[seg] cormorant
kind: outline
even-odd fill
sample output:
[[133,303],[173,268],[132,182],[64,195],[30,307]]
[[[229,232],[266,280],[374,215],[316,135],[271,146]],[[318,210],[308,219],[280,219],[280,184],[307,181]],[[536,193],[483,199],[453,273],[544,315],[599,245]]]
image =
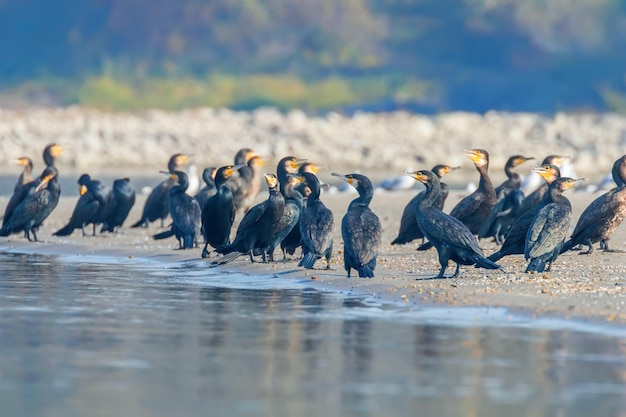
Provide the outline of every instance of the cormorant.
[[330,259],[332,255],[333,243],[333,239],[334,217],[332,211],[327,208],[320,199],[320,183],[317,177],[312,173],[308,172],[304,172],[300,174],[303,176],[304,182],[310,192],[308,193],[307,206],[303,210],[300,217],[299,227],[302,243],[304,256],[300,261],[298,265],[308,269],[313,269],[316,260],[325,257],[326,261],[326,269],[330,269]]
[[[276,227],[276,230],[269,247],[269,256],[271,261],[273,261],[273,250],[296,228],[303,205],[303,196],[297,189],[301,183],[297,177],[289,175],[295,174],[298,170],[306,161],[292,156],[288,156],[282,158],[277,165],[276,171],[280,190],[285,200],[285,208],[279,222]],[[286,260],[286,254],[283,250],[283,259]]]
[[112,190],[112,199],[111,208],[108,214],[104,220],[100,233],[107,231],[112,233],[122,226],[128,215],[135,203],[136,195],[135,191],[130,184],[130,179],[128,178],[114,180]]
[[351,174],[345,175],[334,173],[330,174],[342,179],[355,188],[360,195],[350,203],[347,211],[342,220],[342,236],[344,243],[344,266],[349,278],[352,269],[357,270],[359,277],[374,277],[374,271],[376,264],[378,252],[381,242],[381,224],[378,216],[368,207],[374,195],[374,188],[369,178],[360,174]]
[[[286,184],[283,189],[283,196],[285,200],[285,207],[282,215],[277,225],[268,250],[269,259],[273,262],[273,253],[276,247],[296,228],[298,228],[298,224],[303,207],[303,197],[298,188],[302,181],[302,175],[290,173],[286,175]],[[283,260],[287,260],[285,251],[283,251]]]
[[50,167],[50,166],[54,167],[56,159],[60,156],[64,149],[59,145],[54,143],[48,145],[44,148],[43,155],[43,159],[46,166]]
[[549,186],[549,191],[551,202],[543,207],[534,218],[526,235],[525,258],[529,263],[525,272],[540,272],[549,271],[553,262],[557,259],[563,246],[570,225],[572,208],[570,202],[562,193],[576,184],[580,179],[565,177],[556,180]]
[[489,215],[479,230],[478,237],[481,238],[494,237],[496,242],[499,244],[503,243],[505,233],[520,209],[524,198],[523,192],[519,189],[521,184],[521,176],[512,170],[523,163],[534,158],[520,155],[515,155],[510,157],[505,165],[505,172],[508,178],[501,184],[495,188],[496,196],[496,201]]
[[19,176],[14,188],[13,193],[7,204],[2,220],[2,224],[3,226],[8,223],[13,211],[22,201],[26,196],[29,190],[26,186],[33,183],[32,171],[33,169],[33,164],[31,159],[27,157],[21,157],[14,161],[25,168]]
[[[141,219],[131,226],[133,228],[140,227],[148,227],[148,223],[161,219],[161,227],[164,227],[164,220],[169,214],[169,190],[173,187],[174,183],[173,174],[168,179],[161,182],[152,190],[145,203],[142,214]],[[188,161],[189,157],[188,155],[178,153],[173,155],[168,162],[168,172],[172,174]]]
[[[28,189],[18,186],[20,179],[18,183],[5,209],[5,212],[3,218],[3,226],[9,221],[13,211],[22,201],[26,197]],[[56,158],[64,151],[60,145],[54,143],[46,146],[43,152],[43,159],[46,167],[54,167]],[[24,171],[20,177],[24,185],[26,184],[25,179],[27,179],[29,175],[23,176],[29,170],[28,166],[30,165],[30,169],[32,172],[32,161],[27,158],[21,158],[17,161],[24,160],[25,166]],[[58,180],[58,172],[56,177]]]
[[[405,207],[402,216],[398,235],[391,243],[392,245],[408,243],[416,239],[424,239],[424,235],[419,228],[416,218],[416,212],[420,202],[424,196],[425,191],[423,190],[413,197]],[[440,191],[434,204],[438,208],[442,211],[449,192],[447,184],[440,182]],[[440,179],[453,170],[459,169],[461,167],[451,167],[447,165],[437,165],[431,170]]]
[[584,211],[581,215],[569,240],[564,244],[561,253],[571,249],[577,245],[586,245],[588,250],[580,254],[590,254],[593,250],[593,243],[600,242],[600,247],[606,251],[610,251],[608,242],[616,229],[623,221],[626,216],[626,186],[624,185],[626,181],[626,154],[614,162],[612,170],[612,175],[617,187],[610,190],[593,201]]
[[268,199],[251,208],[243,217],[238,227],[234,241],[230,244],[216,248],[216,252],[226,255],[212,264],[219,265],[232,261],[242,254],[248,254],[251,262],[254,262],[254,253],[259,253],[263,258],[263,262],[267,262],[266,254],[269,248],[273,234],[285,208],[285,203],[283,195],[279,191],[278,178],[273,174],[264,174],[269,190],[269,195]]
[[[524,198],[522,205],[520,209],[520,214],[525,212],[531,209],[537,205],[545,196],[548,192],[549,184],[543,183],[535,190]],[[554,165],[558,167],[569,157],[557,155],[550,155],[545,158],[540,166],[547,165]]]
[[468,227],[458,219],[447,214],[433,205],[440,191],[439,177],[431,171],[424,170],[414,172],[404,173],[423,183],[426,187],[425,195],[421,200],[416,213],[418,225],[426,237],[435,247],[437,251],[441,268],[436,278],[443,278],[450,259],[456,263],[456,269],[452,277],[458,277],[460,265],[474,265],[488,269],[497,269],[501,267],[485,257],[475,237]]
[[33,181],[32,173],[33,167],[33,163],[31,159],[27,157],[21,157],[14,161],[19,165],[23,167],[23,170],[18,177],[18,179],[14,187],[14,192],[18,190],[21,187]]
[[[541,201],[537,203],[535,207],[519,215],[513,222],[506,233],[500,250],[493,253],[488,257],[492,261],[496,262],[505,256],[516,254],[524,254],[526,236],[529,228],[535,216],[543,207],[551,202],[550,195],[546,193]],[[556,179],[560,178],[560,169],[555,165],[549,164],[545,164],[539,167],[532,167],[531,171],[538,174],[544,179],[547,184],[552,184]]]
[[[294,255],[297,248],[302,245],[302,237],[300,231],[300,219],[298,223],[294,226],[289,234],[282,240],[280,245],[285,259],[287,255]],[[298,173],[302,174],[306,172],[316,175],[320,170],[319,166],[310,162],[304,162],[298,169]],[[306,206],[308,195],[310,193],[310,189],[302,182],[297,185],[296,190],[303,196],[303,207]]]
[[174,185],[170,188],[169,193],[168,209],[172,219],[172,224],[170,230],[154,235],[154,239],[162,239],[174,235],[179,243],[179,249],[193,249],[196,243],[197,237],[200,233],[201,209],[196,199],[186,194],[189,182],[186,172],[176,170],[172,173],[162,172],[170,175],[170,178],[174,181]]
[[[14,209],[10,220],[5,223],[0,231],[0,236],[7,236],[12,233],[16,233],[20,231],[24,231],[26,239],[30,240],[38,241],[37,232],[38,228],[51,213],[57,205],[60,194],[60,188],[56,179],[58,172],[54,166],[49,166],[44,169],[39,179],[35,182],[30,183],[25,186],[26,194],[18,206]],[[31,232],[33,236],[31,240]]]
[[217,193],[217,188],[215,184],[215,176],[217,171],[217,167],[208,167],[203,170],[202,174],[202,178],[205,184],[205,186],[201,188],[195,196],[201,208],[203,208],[207,200],[211,197]]
[[471,159],[480,175],[480,179],[478,187],[474,192],[460,201],[451,211],[450,215],[458,219],[469,228],[472,234],[478,234],[479,230],[491,211],[496,201],[496,196],[493,184],[488,174],[489,160],[489,154],[484,149],[474,149],[470,150],[466,150],[465,154]]
[[97,224],[103,223],[111,208],[112,195],[110,190],[99,181],[93,179],[87,174],[83,174],[78,180],[80,196],[77,202],[70,219],[67,225],[52,234],[58,236],[68,236],[77,228],[81,228],[84,237],[86,235],[85,226],[93,223],[93,231],[92,235],[95,235],[95,229]]
[[202,209],[201,217],[202,231],[205,241],[205,245],[202,252],[202,258],[209,257],[208,244],[215,248],[222,247],[229,243],[230,234],[236,211],[233,201],[233,196],[231,191],[226,185],[227,182],[235,172],[244,165],[228,165],[218,169],[215,175],[215,186],[217,190],[216,194],[207,199]]
[[262,182],[261,173],[261,168],[264,164],[263,160],[255,154],[255,152],[248,148],[242,148],[236,153],[234,163],[236,165],[243,165],[233,177],[228,182],[228,187],[231,189],[236,210],[241,210],[245,213],[250,209],[260,190]]

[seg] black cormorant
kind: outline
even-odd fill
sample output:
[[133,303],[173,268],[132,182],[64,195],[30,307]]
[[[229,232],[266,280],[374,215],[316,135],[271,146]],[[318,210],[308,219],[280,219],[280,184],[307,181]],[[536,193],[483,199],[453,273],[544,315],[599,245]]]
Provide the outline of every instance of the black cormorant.
[[626,186],[624,185],[626,181],[626,154],[614,162],[612,172],[613,178],[617,186],[599,197],[589,204],[580,217],[570,238],[564,245],[562,252],[572,249],[575,245],[586,245],[589,249],[580,254],[590,254],[593,250],[593,243],[600,242],[600,247],[606,251],[610,251],[608,242],[616,229],[623,221],[626,216]]
[[436,278],[443,278],[450,259],[456,263],[456,269],[452,277],[458,276],[460,265],[474,265],[488,269],[497,269],[501,267],[485,257],[475,237],[466,225],[459,220],[445,213],[433,205],[440,191],[439,177],[430,171],[424,170],[404,173],[423,183],[426,187],[425,195],[421,200],[416,213],[417,221],[421,230],[432,245],[436,247],[441,268]]
[[[303,197],[298,189],[301,183],[297,177],[293,176],[306,161],[292,156],[282,157],[277,166],[276,171],[280,190],[285,200],[285,208],[282,216],[276,228],[276,232],[272,239],[269,249],[269,257],[273,262],[273,251],[297,226],[300,214],[303,207]],[[286,254],[283,250],[283,260],[286,260]]]
[[209,257],[208,244],[215,248],[224,246],[230,243],[230,234],[236,213],[231,190],[226,185],[227,182],[235,172],[244,165],[228,165],[218,169],[215,175],[215,185],[217,189],[216,194],[207,199],[202,209],[201,221],[202,227],[202,231],[205,241],[205,245],[202,252],[202,258]]
[[[286,255],[294,255],[297,248],[302,245],[302,239],[299,225],[301,220],[298,220],[298,223],[293,227],[291,231],[281,242],[281,249],[286,259]],[[298,173],[302,174],[306,172],[316,175],[320,170],[319,166],[310,162],[304,162],[298,169]],[[304,183],[301,183],[296,186],[296,190],[303,196],[303,207],[306,206],[308,195],[310,191]]]
[[489,215],[479,230],[478,237],[481,238],[494,237],[496,242],[500,244],[503,242],[506,232],[521,208],[523,199],[525,198],[524,193],[519,189],[521,184],[521,176],[512,170],[524,162],[535,158],[516,155],[510,157],[505,165],[505,173],[508,179],[495,188],[496,196],[496,201]]
[[[405,207],[402,216],[398,235],[391,243],[392,245],[408,243],[416,239],[424,239],[424,235],[419,228],[416,218],[416,212],[420,202],[426,192],[422,190],[414,197],[413,197]],[[443,210],[444,205],[448,195],[449,191],[447,184],[440,182],[440,192],[434,204],[437,208]],[[440,179],[453,170],[459,169],[461,167],[451,167],[447,165],[437,165],[431,170]]]
[[[175,181],[172,175],[169,178],[161,182],[152,190],[145,203],[142,214],[141,219],[130,227],[147,227],[149,223],[160,219],[162,228],[165,220],[169,214],[169,189],[173,186]],[[178,153],[173,155],[168,162],[168,171],[171,175],[190,159],[188,155]]]
[[324,257],[326,260],[326,269],[330,269],[330,259],[332,255],[333,243],[333,239],[334,217],[332,211],[327,208],[320,199],[320,183],[317,177],[313,173],[307,172],[302,172],[303,182],[309,190],[306,208],[303,209],[300,218],[299,227],[302,243],[304,257],[300,261],[298,265],[308,269],[313,269],[316,260]]
[[0,231],[0,236],[7,236],[12,233],[23,231],[27,239],[36,241],[38,240],[37,233],[38,228],[51,213],[57,205],[60,194],[60,188],[57,180],[58,170],[53,166],[48,166],[44,170],[38,180],[25,186],[27,190],[25,196],[17,207],[13,211],[12,215],[9,221],[5,223]]
[[[283,188],[283,196],[285,200],[285,207],[283,213],[277,225],[275,232],[268,250],[269,259],[273,262],[273,253],[276,247],[281,244],[286,237],[296,228],[298,228],[298,224],[303,206],[303,197],[297,187],[302,183],[302,175],[290,173],[286,177],[286,184]],[[283,251],[283,260],[287,260],[285,251]]]
[[573,186],[579,180],[566,177],[555,180],[549,187],[550,203],[541,208],[533,220],[526,235],[525,258],[529,263],[525,272],[540,272],[549,271],[553,262],[557,259],[563,246],[570,225],[572,208],[570,202],[562,193]]
[[174,185],[170,188],[168,206],[169,213],[172,218],[172,223],[170,230],[154,235],[154,239],[162,239],[174,235],[179,243],[179,249],[191,249],[195,247],[199,233],[200,235],[201,209],[196,199],[186,193],[189,184],[189,180],[186,172],[176,170],[172,173],[166,172],[174,182]]
[[207,200],[211,197],[216,194],[217,190],[215,183],[215,176],[217,171],[217,167],[208,167],[203,170],[202,174],[202,178],[205,184],[198,192],[195,197],[199,204],[201,208],[203,208]]
[[349,278],[352,269],[357,270],[359,277],[374,277],[374,271],[381,242],[381,224],[379,218],[369,207],[374,194],[374,188],[369,178],[360,174],[351,174],[345,175],[332,173],[332,175],[342,179],[355,188],[359,192],[359,197],[353,200],[350,204],[347,211],[342,220],[342,236],[344,243],[344,266]]
[[43,155],[43,159],[46,166],[55,166],[56,159],[60,156],[64,149],[59,145],[54,143],[48,145],[44,148]]
[[254,262],[254,253],[258,253],[263,257],[263,261],[267,262],[266,254],[276,227],[281,217],[285,207],[284,197],[279,190],[278,178],[273,174],[264,174],[269,190],[269,195],[268,199],[251,208],[243,217],[238,227],[234,241],[230,244],[216,248],[216,252],[226,255],[212,264],[219,265],[232,261],[242,254],[248,254],[251,262]]
[[112,195],[110,190],[99,181],[93,179],[87,174],[82,174],[78,181],[80,196],[77,202],[70,219],[67,225],[52,234],[60,237],[69,235],[77,228],[81,228],[84,236],[86,235],[85,230],[85,226],[93,223],[93,236],[95,232],[96,225],[102,223],[108,214],[111,208]]
[[490,213],[496,201],[496,196],[493,184],[488,174],[489,160],[489,154],[483,149],[465,150],[466,155],[471,159],[480,175],[478,188],[471,194],[460,201],[451,211],[450,215],[458,219],[469,228],[472,234],[478,234],[480,228]]
[[32,173],[33,169],[33,163],[31,159],[27,157],[21,157],[14,161],[19,165],[23,167],[23,170],[18,177],[18,179],[14,187],[14,192],[21,187],[33,181]]
[[[532,209],[528,210],[515,218],[504,236],[504,240],[500,249],[492,254],[488,258],[493,261],[496,262],[505,256],[516,254],[524,254],[526,236],[529,228],[535,216],[543,207],[552,201],[548,192]],[[549,164],[545,164],[539,167],[532,167],[531,171],[540,175],[548,185],[553,183],[556,179],[560,178],[560,169],[555,165]]]
[[[535,207],[539,202],[543,200],[545,196],[548,192],[549,184],[544,182],[535,190],[531,193],[526,196],[523,201],[519,213],[521,214]],[[554,165],[558,167],[562,164],[564,160],[568,158],[567,156],[553,155],[548,155],[542,162],[541,166],[546,165]]]
[[112,188],[112,200],[111,207],[108,214],[104,220],[100,233],[107,231],[112,233],[122,226],[135,202],[136,196],[135,190],[133,188],[130,184],[130,179],[128,178],[114,180]]

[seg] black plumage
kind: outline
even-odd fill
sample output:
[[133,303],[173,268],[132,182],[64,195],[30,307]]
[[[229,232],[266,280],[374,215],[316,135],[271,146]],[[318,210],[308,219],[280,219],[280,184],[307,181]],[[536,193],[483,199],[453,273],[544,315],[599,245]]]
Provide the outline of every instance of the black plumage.
[[217,192],[217,187],[215,183],[215,176],[217,172],[217,168],[213,167],[208,167],[203,170],[202,174],[202,178],[205,184],[194,196],[198,202],[201,208],[203,208],[206,202],[210,197],[214,196]]
[[521,155],[515,155],[510,157],[505,165],[505,173],[508,179],[495,188],[496,196],[496,201],[491,211],[480,228],[478,235],[479,238],[483,238],[494,237],[497,243],[501,244],[508,229],[521,209],[522,203],[525,197],[522,191],[519,189],[521,184],[521,176],[512,169],[527,161],[533,159],[532,157],[525,157]]
[[230,234],[236,213],[231,190],[226,186],[227,182],[235,172],[244,165],[233,166],[229,165],[218,169],[215,175],[215,184],[217,191],[213,196],[209,197],[202,208],[201,222],[202,226],[202,231],[205,241],[205,245],[202,252],[202,258],[209,257],[208,244],[215,248],[224,246],[230,243]]
[[[281,217],[277,225],[269,247],[269,259],[273,261],[273,253],[276,247],[296,228],[303,205],[303,195],[298,191],[298,187],[301,183],[298,177],[292,175],[298,172],[299,167],[306,161],[292,156],[287,156],[282,158],[277,165],[277,178],[279,182],[279,188],[285,200],[285,208]],[[283,259],[286,260],[286,253],[283,251]]]
[[170,230],[154,235],[154,239],[163,239],[171,236],[175,236],[179,243],[179,249],[191,249],[195,247],[200,230],[201,214],[201,209],[196,199],[186,194],[187,189],[189,185],[189,180],[187,174],[182,171],[175,170],[169,177],[175,182],[169,191],[168,208],[169,213],[172,219]]
[[333,245],[333,239],[334,217],[332,211],[327,208],[320,199],[320,183],[317,177],[313,173],[303,172],[303,183],[307,186],[309,190],[306,207],[302,211],[300,218],[299,227],[304,255],[298,265],[308,269],[313,269],[316,261],[323,257],[326,259],[326,269],[330,269],[330,259],[332,255]]
[[488,269],[499,269],[499,266],[485,257],[476,239],[468,227],[459,220],[445,213],[438,208],[434,204],[440,191],[439,178],[431,171],[424,170],[405,174],[423,183],[426,187],[425,195],[418,206],[416,217],[421,230],[436,249],[441,267],[437,278],[443,278],[450,259],[456,263],[456,270],[452,277],[458,276],[460,265],[474,265]]
[[[420,202],[424,198],[425,191],[422,190],[408,202],[403,211],[398,235],[391,243],[392,245],[408,243],[416,239],[424,239],[424,235],[418,225],[416,217],[416,212]],[[440,182],[440,192],[434,204],[435,206],[442,210],[448,195],[449,191],[447,184]],[[437,165],[431,170],[440,179],[453,170],[459,169],[461,167],[451,167],[447,165]]]
[[340,178],[358,190],[359,196],[351,202],[342,220],[342,236],[344,243],[344,266],[349,278],[351,274],[351,269],[355,269],[360,277],[374,277],[374,272],[376,265],[377,257],[381,242],[381,225],[379,217],[368,207],[374,195],[374,188],[369,178],[360,174],[351,174],[345,175],[334,173],[332,175]]
[[263,261],[267,262],[266,254],[269,248],[276,226],[280,219],[285,207],[284,197],[279,190],[277,177],[273,174],[264,174],[269,190],[269,195],[268,199],[251,208],[243,217],[238,227],[235,238],[231,244],[216,248],[216,252],[226,255],[212,264],[217,265],[223,264],[231,261],[243,254],[248,254],[251,262],[254,262],[254,254],[257,253],[263,257]]
[[[542,183],[538,188],[526,196],[523,201],[522,205],[520,209],[520,214],[532,209],[541,201],[543,200],[548,193],[549,187],[549,183]],[[569,157],[557,155],[549,155],[543,159],[541,166],[546,165],[554,165],[558,167]]]
[[465,150],[466,155],[471,159],[480,175],[478,188],[471,194],[463,199],[454,207],[450,213],[451,216],[456,218],[466,225],[473,234],[478,234],[479,230],[491,211],[496,201],[496,196],[493,184],[488,174],[489,162],[489,154],[483,149]]
[[24,168],[23,169],[19,176],[17,181],[14,187],[14,192],[21,187],[33,181],[32,173],[33,169],[33,163],[31,159],[27,157],[21,157],[14,161]]
[[[303,197],[298,190],[297,187],[301,182],[302,177],[298,174],[293,174],[289,173],[286,178],[287,183],[283,189],[283,194],[285,201],[285,207],[282,215],[278,223],[270,244],[268,251],[269,259],[273,261],[273,252],[294,229],[298,228],[298,224],[303,207]],[[286,260],[286,254],[283,250],[283,260]]]
[[570,238],[564,245],[562,252],[569,250],[578,245],[586,245],[589,249],[580,254],[590,254],[593,250],[593,243],[600,242],[600,247],[606,251],[610,251],[608,243],[616,229],[623,221],[626,216],[626,186],[624,185],[626,181],[626,154],[614,162],[612,170],[613,178],[617,186],[599,197],[589,204],[580,217]]
[[112,188],[112,198],[111,207],[103,222],[103,225],[100,231],[101,233],[107,231],[112,233],[122,226],[135,203],[136,197],[135,191],[130,184],[130,179],[128,178],[114,180]]
[[[149,223],[160,219],[162,228],[164,225],[164,220],[169,216],[169,190],[174,186],[175,180],[171,176],[153,188],[145,203],[140,220],[139,220],[131,226],[132,228],[141,227],[147,227]],[[188,155],[178,153],[172,156],[168,163],[168,172],[172,174],[188,161]]]
[[243,165],[233,177],[228,182],[228,186],[231,190],[233,194],[233,199],[236,209],[244,212],[247,212],[253,204],[260,191],[263,180],[262,179],[261,169],[265,162],[249,148],[242,148],[237,153],[234,160],[236,165]]
[[74,209],[68,224],[54,233],[52,235],[61,236],[65,236],[69,235],[77,228],[81,228],[84,236],[86,235],[85,226],[93,223],[93,235],[95,235],[95,226],[103,222],[110,209],[112,197],[109,189],[103,185],[100,181],[94,180],[87,174],[82,174],[78,181],[80,196]]
[[5,223],[0,231],[0,236],[7,236],[12,233],[16,233],[23,231],[27,239],[36,241],[38,240],[37,233],[38,229],[43,222],[51,213],[58,204],[60,193],[60,187],[57,180],[58,171],[52,165],[45,168],[38,180],[24,186],[26,194],[22,200],[13,211],[11,218]]
[[[23,200],[29,191],[29,189],[23,187],[26,185],[33,183],[31,174],[33,166],[32,162],[29,158],[23,157],[18,159],[18,162],[25,167],[17,182],[12,195],[5,209],[3,217],[3,226],[9,221],[13,211]],[[60,156],[63,150],[60,145],[54,143],[46,146],[43,152],[43,159],[46,167],[54,167],[57,156]]]
[[[296,224],[292,229],[290,233],[282,240],[280,245],[285,259],[287,255],[294,255],[297,248],[302,246],[302,237],[300,231],[300,218]],[[313,163],[309,162],[304,162],[298,169],[298,173],[302,174],[306,172],[316,175],[319,171],[320,167]],[[306,206],[308,195],[310,191],[304,183],[301,183],[296,186],[296,190],[303,196],[303,207]]]
[[[529,228],[535,216],[543,207],[551,202],[550,194],[546,193],[542,199],[536,203],[535,207],[524,212],[514,219],[504,236],[504,240],[500,249],[492,254],[488,258],[493,261],[496,262],[505,256],[516,254],[524,254],[526,237]],[[556,179],[560,178],[560,169],[555,165],[549,164],[545,164],[539,167],[534,167],[530,170],[540,175],[548,185],[553,183]]]
[[541,208],[533,220],[526,235],[525,258],[529,263],[525,272],[540,272],[549,271],[553,262],[558,258],[567,235],[571,220],[572,207],[570,202],[562,193],[573,186],[578,180],[566,177],[555,180],[549,187],[550,203]]

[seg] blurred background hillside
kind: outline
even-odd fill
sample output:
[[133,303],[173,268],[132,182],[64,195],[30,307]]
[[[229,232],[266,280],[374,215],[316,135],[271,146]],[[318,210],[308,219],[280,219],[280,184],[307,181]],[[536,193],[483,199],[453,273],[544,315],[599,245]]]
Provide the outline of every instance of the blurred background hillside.
[[285,110],[297,107],[309,112],[368,110],[379,111],[402,109],[427,113],[456,110],[483,112],[493,110],[550,112],[563,111],[626,111],[626,0],[161,0],[0,0],[0,106],[17,108],[30,105],[81,105],[110,110],[132,110],[146,108],[177,109],[200,106],[225,107],[246,110],[269,105]]

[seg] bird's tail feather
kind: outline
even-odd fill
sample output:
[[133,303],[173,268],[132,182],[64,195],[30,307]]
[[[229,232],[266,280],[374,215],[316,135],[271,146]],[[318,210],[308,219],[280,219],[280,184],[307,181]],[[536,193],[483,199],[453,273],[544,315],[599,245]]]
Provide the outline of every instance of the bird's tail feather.
[[476,260],[476,265],[477,267],[481,267],[487,269],[498,269],[501,267],[493,261],[487,258],[483,257],[477,257]]
[[223,265],[228,263],[236,259],[243,254],[242,252],[234,251],[233,251],[223,256],[219,259],[212,262],[211,265],[214,266]]
[[571,239],[564,243],[564,244],[560,251],[560,254],[562,254],[572,249],[575,245],[573,239]]
[[174,232],[171,230],[167,230],[162,232],[153,235],[153,237],[156,240],[164,239],[170,237],[174,235]]
[[75,229],[74,225],[68,224],[54,233],[53,234],[53,235],[58,236],[67,236],[71,234]]
[[534,271],[535,272],[544,272],[546,266],[546,262],[544,259],[540,258],[532,258],[528,266],[525,271],[526,273]]
[[494,262],[496,262],[501,259],[505,255],[500,251],[496,251],[486,258]]
[[303,267],[307,269],[313,269],[315,263],[318,258],[315,254],[309,252],[301,259],[298,265]]
[[425,242],[417,248],[417,251],[423,251],[428,250],[433,247],[433,244],[430,242]]
[[129,227],[133,228],[142,227],[147,227],[147,223],[145,219],[141,218],[143,219],[141,219]]
[[368,264],[364,265],[363,265],[357,269],[359,277],[366,278],[373,278],[374,276],[374,271],[372,267]]

